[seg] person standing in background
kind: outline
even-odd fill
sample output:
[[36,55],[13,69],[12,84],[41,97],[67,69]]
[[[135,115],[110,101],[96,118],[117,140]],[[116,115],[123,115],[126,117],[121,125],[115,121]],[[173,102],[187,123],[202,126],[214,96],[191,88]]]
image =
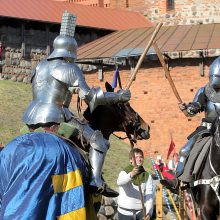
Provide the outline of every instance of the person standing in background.
[[139,191],[139,183],[141,184],[141,188],[144,199],[146,215],[146,220],[150,220],[153,213],[153,199],[154,195],[153,186],[153,181],[151,176],[143,167],[144,159],[144,155],[142,150],[138,148],[133,148],[130,152],[129,156],[130,164],[123,170],[119,174],[117,181],[117,185],[119,186],[118,207],[118,216],[119,220],[143,220],[144,214],[141,199],[141,194]]

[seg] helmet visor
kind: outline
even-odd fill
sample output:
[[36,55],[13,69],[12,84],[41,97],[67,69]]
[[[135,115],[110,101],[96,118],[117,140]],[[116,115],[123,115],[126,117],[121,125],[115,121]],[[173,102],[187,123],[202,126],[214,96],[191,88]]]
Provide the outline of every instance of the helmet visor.
[[210,76],[210,84],[212,88],[216,89],[220,89],[220,76],[218,75],[214,75]]

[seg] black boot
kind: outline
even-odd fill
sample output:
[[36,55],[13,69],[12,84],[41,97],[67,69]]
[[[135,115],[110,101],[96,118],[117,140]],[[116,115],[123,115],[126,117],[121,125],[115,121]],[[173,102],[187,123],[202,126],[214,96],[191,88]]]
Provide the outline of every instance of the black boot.
[[118,192],[112,189],[105,183],[102,184],[102,185],[98,187],[91,185],[90,185],[86,187],[86,191],[89,193],[100,194],[106,197],[116,197],[120,194]]
[[167,179],[160,180],[160,183],[172,192],[176,194],[178,194],[179,187],[180,183],[180,182],[175,176],[175,178],[171,180]]
[[99,187],[96,193],[99,193],[106,197],[116,197],[120,194],[118,192],[112,189],[105,183],[103,183],[103,185]]

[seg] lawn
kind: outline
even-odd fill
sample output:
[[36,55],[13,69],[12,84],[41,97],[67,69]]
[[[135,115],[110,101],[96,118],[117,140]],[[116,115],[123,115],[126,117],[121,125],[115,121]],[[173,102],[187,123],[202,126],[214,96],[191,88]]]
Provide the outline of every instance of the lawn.
[[12,138],[20,134],[20,129],[23,125],[22,120],[23,113],[28,104],[32,98],[31,85],[29,84],[17,83],[19,82],[5,81],[1,80],[0,83],[0,101],[1,105],[0,110],[0,141],[4,144],[8,143]]

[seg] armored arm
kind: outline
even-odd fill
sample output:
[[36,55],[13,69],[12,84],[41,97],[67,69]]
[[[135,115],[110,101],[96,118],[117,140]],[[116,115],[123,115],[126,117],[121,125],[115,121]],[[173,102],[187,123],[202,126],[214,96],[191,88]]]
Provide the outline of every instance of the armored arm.
[[[130,100],[131,95],[129,90],[120,90],[117,92],[116,93],[112,92],[103,92],[101,88],[99,87],[95,88],[91,88],[87,94],[83,96],[80,96],[80,97],[85,99],[85,101],[89,106],[91,112],[99,105],[113,104],[117,103],[121,103],[126,102]],[[81,93],[82,92],[78,93],[81,94]]]
[[91,112],[93,112],[95,108],[99,105],[113,104],[117,103],[121,103],[126,102],[130,100],[131,94],[129,90],[120,90],[117,92],[103,92],[101,88],[99,87],[94,88],[96,87],[89,88],[82,74],[78,74],[77,81],[77,87],[75,87],[75,93],[78,93],[80,98],[86,102],[89,107]]
[[65,63],[62,61],[58,61],[53,64],[55,66],[50,74],[59,81],[63,83],[64,86],[66,86],[66,96],[64,102],[64,106],[68,107],[70,102],[72,93],[79,94],[79,97],[86,102],[89,107],[91,112],[99,105],[112,104],[117,103],[121,103],[126,102],[130,100],[131,95],[129,90],[120,90],[117,92],[103,92],[101,88],[100,87],[94,88],[90,88],[87,84],[84,77],[83,73],[77,65],[73,63]]
[[193,102],[191,102],[187,105],[186,106],[186,111],[188,115],[188,116],[192,117],[196,115],[198,113],[204,111],[204,107],[206,100],[205,96],[205,92],[204,87],[203,87],[199,89],[196,94],[193,100]]

